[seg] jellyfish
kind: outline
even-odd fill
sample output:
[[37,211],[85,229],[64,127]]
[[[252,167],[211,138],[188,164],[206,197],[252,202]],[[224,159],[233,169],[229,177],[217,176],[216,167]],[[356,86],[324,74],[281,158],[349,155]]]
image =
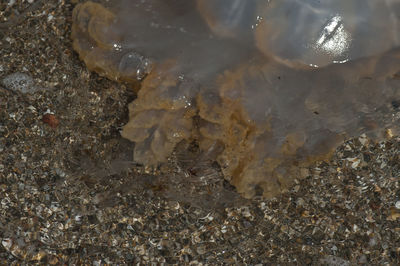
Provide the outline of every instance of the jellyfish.
[[145,165],[156,165],[166,162],[180,142],[196,142],[202,152],[209,160],[218,162],[225,177],[246,199],[261,194],[268,198],[288,190],[296,179],[307,176],[307,167],[320,160],[328,160],[334,151],[344,140],[364,134],[376,140],[382,139],[388,131],[395,135],[397,129],[396,102],[400,101],[399,74],[400,65],[399,28],[400,0],[377,1],[373,0],[192,0],[118,0],[103,5],[89,1],[77,5],[73,12],[72,40],[74,48],[90,70],[116,81],[140,84],[136,99],[129,105],[129,121],[122,130],[122,136],[135,143],[134,160]]

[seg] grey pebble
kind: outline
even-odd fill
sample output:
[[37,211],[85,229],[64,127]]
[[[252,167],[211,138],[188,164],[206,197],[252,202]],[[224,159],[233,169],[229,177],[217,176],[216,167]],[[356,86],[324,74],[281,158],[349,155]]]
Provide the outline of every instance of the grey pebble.
[[1,83],[6,89],[14,91],[18,91],[24,93],[32,93],[36,91],[37,91],[37,86],[36,88],[35,83],[32,77],[31,77],[27,74],[19,72],[15,72],[15,73],[8,75],[4,78],[1,81]]

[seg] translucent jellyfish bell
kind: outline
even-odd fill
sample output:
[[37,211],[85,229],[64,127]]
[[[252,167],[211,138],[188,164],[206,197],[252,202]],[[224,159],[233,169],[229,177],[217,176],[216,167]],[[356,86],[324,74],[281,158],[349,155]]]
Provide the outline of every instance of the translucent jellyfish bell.
[[258,10],[263,19],[256,29],[256,45],[265,54],[291,64],[295,62],[315,66],[323,66],[333,63],[340,63],[385,52],[399,45],[399,38],[398,7],[400,1],[396,0],[383,1],[371,0],[324,0],[320,1],[312,0],[273,0],[264,2]]

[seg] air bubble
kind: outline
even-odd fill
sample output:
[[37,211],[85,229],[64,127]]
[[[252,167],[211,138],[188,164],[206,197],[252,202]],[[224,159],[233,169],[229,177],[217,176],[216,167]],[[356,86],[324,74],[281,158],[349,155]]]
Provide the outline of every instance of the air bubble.
[[138,53],[134,52],[129,52],[122,57],[120,61],[118,69],[122,74],[124,76],[136,76],[137,81],[138,80],[142,80],[146,75],[150,73],[152,66],[152,61],[146,58]]

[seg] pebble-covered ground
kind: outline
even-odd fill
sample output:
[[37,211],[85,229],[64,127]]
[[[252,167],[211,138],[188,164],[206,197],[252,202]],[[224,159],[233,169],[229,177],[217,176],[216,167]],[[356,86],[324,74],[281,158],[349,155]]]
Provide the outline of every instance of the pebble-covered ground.
[[77,1],[59,0],[2,0],[0,6],[0,264],[94,264],[136,263],[199,264],[332,265],[400,265],[400,138],[394,137],[382,143],[372,143],[363,136],[346,142],[338,149],[330,162],[322,162],[311,167],[309,177],[298,182],[291,191],[271,200],[256,199],[249,201],[243,199],[225,182],[215,163],[198,160],[195,145],[182,145],[168,164],[156,169],[146,169],[132,162],[132,144],[119,136],[120,127],[127,122],[127,104],[136,96],[131,88],[108,80],[88,71],[71,47],[70,32],[71,12]]

